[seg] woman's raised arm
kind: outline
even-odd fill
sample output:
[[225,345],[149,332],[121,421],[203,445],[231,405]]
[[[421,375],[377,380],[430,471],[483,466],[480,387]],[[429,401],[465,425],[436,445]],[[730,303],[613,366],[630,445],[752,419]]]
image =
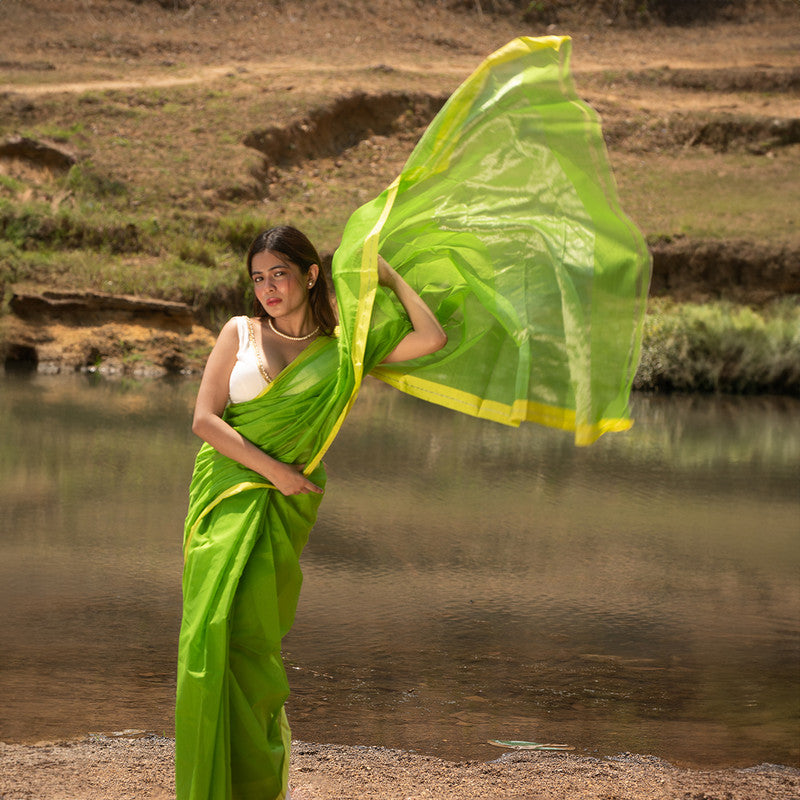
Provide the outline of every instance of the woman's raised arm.
[[443,348],[447,342],[447,337],[441,325],[427,305],[400,275],[378,254],[378,275],[380,284],[392,290],[404,308],[414,329],[405,336],[383,361],[385,363],[404,361],[431,354]]

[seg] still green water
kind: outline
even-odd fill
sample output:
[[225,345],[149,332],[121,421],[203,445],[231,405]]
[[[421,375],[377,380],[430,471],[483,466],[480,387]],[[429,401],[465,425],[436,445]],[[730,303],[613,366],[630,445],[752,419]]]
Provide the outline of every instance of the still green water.
[[[292,692],[288,709],[295,739],[396,747],[458,760],[497,758],[487,738],[566,742],[587,755],[641,752],[696,766],[800,763],[800,401],[789,399],[636,396],[632,432],[607,436],[589,449],[574,449],[569,435],[530,426],[515,430],[448,412],[370,381],[327,458],[330,485],[304,561],[306,579],[296,625],[284,644]],[[0,376],[0,741],[33,741],[131,729],[171,734],[175,660],[180,608],[181,535],[191,464],[199,443],[189,431],[194,382],[128,383],[81,376]]]

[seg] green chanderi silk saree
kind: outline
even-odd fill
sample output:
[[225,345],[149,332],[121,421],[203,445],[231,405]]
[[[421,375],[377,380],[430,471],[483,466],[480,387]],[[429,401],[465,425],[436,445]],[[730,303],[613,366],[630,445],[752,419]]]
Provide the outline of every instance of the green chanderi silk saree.
[[[434,403],[510,425],[531,421],[572,431],[577,445],[589,444],[606,432],[629,428],[628,400],[639,356],[650,263],[644,238],[620,210],[597,116],[575,93],[569,71],[570,40],[562,37],[519,38],[495,53],[455,92],[425,132],[396,181],[374,201],[358,210],[349,221],[333,266],[354,271],[371,269],[376,247],[433,308],[448,335],[448,347],[431,357],[414,363],[383,365],[372,374],[400,389]],[[379,296],[377,305],[391,315],[391,298]]]
[[[491,56],[453,95],[426,131],[397,180],[380,196],[354,213],[332,263],[340,323],[337,338],[318,338],[254,400],[229,406],[224,418],[243,435],[281,461],[307,464],[306,473],[320,486],[325,480],[320,460],[341,426],[367,372],[426,400],[514,426],[526,420],[574,431],[577,444],[588,444],[605,432],[629,428],[628,399],[638,358],[650,262],[642,237],[619,209],[597,118],[575,95],[569,74],[568,38],[517,39]],[[184,608],[180,642],[176,718],[176,779],[178,800],[272,799],[286,796],[290,734],[283,708],[289,689],[280,654],[281,640],[292,624],[302,578],[298,560],[316,516],[319,495],[284,497],[261,477],[204,445],[196,459],[185,531]],[[379,251],[425,299],[446,329],[449,344],[441,351],[410,364],[379,364],[409,328],[394,297],[378,287],[376,263]]]
[[[204,444],[196,459],[184,536],[183,616],[179,648],[176,714],[176,788],[179,799],[205,800],[283,798],[288,771],[289,731],[283,709],[289,690],[281,658],[281,641],[292,625],[302,579],[299,558],[317,514],[320,494],[284,497],[260,476]],[[355,387],[352,359],[336,338],[319,337],[255,399],[228,406],[223,417],[248,439],[286,463],[306,463],[310,479],[323,488],[326,476],[318,458],[346,410]],[[407,323],[399,318],[382,326],[361,357],[368,366],[380,360],[408,330]]]

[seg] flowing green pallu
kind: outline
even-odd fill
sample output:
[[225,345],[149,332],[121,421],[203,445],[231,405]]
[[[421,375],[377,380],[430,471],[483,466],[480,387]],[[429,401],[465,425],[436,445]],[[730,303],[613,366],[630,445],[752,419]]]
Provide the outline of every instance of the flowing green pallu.
[[[628,401],[639,357],[651,261],[643,237],[620,209],[597,116],[575,93],[569,70],[570,40],[564,36],[517,39],[491,56],[451,97],[424,134],[396,181],[379,197],[352,215],[334,260],[334,273],[372,271],[377,249],[400,272],[434,310],[448,335],[448,347],[431,357],[412,363],[383,365],[372,374],[406,392],[456,410],[515,426],[527,420],[575,432],[576,444],[587,445],[606,432],[630,428]],[[400,313],[391,297],[378,296],[381,314]]]
[[[649,264],[643,240],[618,207],[596,115],[576,98],[569,76],[567,38],[518,39],[493,55],[460,87],[431,124],[396,181],[380,197],[358,210],[348,223],[332,266],[340,320],[337,339],[317,339],[257,399],[227,407],[224,418],[247,438],[286,463],[306,463],[305,472],[320,486],[326,480],[320,463],[356,397],[364,374],[370,372],[409,393],[458,410],[513,425],[527,419],[574,431],[577,444],[587,444],[606,431],[628,428],[628,397],[638,357]],[[283,496],[256,474],[204,445],[197,456],[185,529],[184,608],[179,653],[176,716],[176,784],[178,800],[268,799],[285,797],[288,771],[289,731],[283,707],[289,690],[280,655],[281,639],[292,625],[302,578],[298,560],[316,516],[320,495]],[[410,328],[394,297],[377,286],[377,254],[379,250],[423,296],[448,331],[446,349],[410,364],[377,365]]]

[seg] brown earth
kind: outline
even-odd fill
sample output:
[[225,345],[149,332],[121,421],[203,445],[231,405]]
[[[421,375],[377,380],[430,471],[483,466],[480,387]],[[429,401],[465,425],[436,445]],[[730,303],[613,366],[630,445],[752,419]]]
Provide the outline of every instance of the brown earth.
[[[573,67],[579,91],[600,113],[625,205],[637,212],[655,260],[651,294],[696,301],[720,298],[757,305],[800,291],[800,117],[800,5],[794,0],[729,4],[719,20],[696,26],[618,26],[630,4],[597,2],[536,4],[548,8],[552,24],[542,25],[544,11],[523,15],[504,2],[349,1],[345,2],[171,2],[4,0],[4,29],[0,34],[0,108],[23,131],[67,95],[79,97],[87,122],[99,136],[78,159],[90,158],[130,185],[145,184],[154,171],[147,154],[165,145],[156,139],[133,160],[100,143],[102,138],[147,136],[140,127],[125,128],[125,117],[149,101],[161,108],[170,98],[137,96],[128,112],[125,90],[231,86],[242,117],[243,137],[229,145],[192,139],[184,126],[162,132],[171,141],[184,136],[197,161],[175,171],[167,203],[222,214],[234,208],[259,207],[270,218],[303,219],[334,207],[331,225],[339,230],[350,210],[382,189],[396,175],[421,131],[450,92],[490,52],[520,33],[573,35]],[[107,312],[101,324],[73,314],[68,320],[53,303],[45,316],[16,311],[37,286],[6,286],[6,297],[20,296],[1,320],[4,360],[33,360],[50,369],[100,368],[108,372],[198,371],[215,335],[207,314],[195,306],[191,337],[158,324],[148,314],[115,320],[118,293],[88,290],[95,310],[107,294]],[[661,187],[627,190],[628,175],[669,173],[670,165],[696,153],[710,177],[735,171],[734,185],[746,193],[750,175],[759,176],[775,192],[774,213],[745,209],[736,219],[717,214],[721,230],[700,236],[665,227],[656,208]],[[0,172],[29,181],[29,196],[37,198],[37,170],[52,170],[53,155],[18,154],[0,152]],[[141,252],[141,233],[130,225],[103,231],[112,250],[144,264],[164,257]],[[93,231],[69,231],[74,247],[97,247]],[[321,233],[323,252],[336,246],[335,233]],[[251,110],[270,96],[268,119]],[[675,181],[703,180],[694,172],[675,172]],[[702,198],[687,214],[690,221],[705,212]],[[55,209],[70,198],[43,194]],[[197,105],[198,119],[209,113],[209,105]],[[64,236],[64,231],[41,231],[38,236]],[[63,145],[65,165],[76,155]]]

